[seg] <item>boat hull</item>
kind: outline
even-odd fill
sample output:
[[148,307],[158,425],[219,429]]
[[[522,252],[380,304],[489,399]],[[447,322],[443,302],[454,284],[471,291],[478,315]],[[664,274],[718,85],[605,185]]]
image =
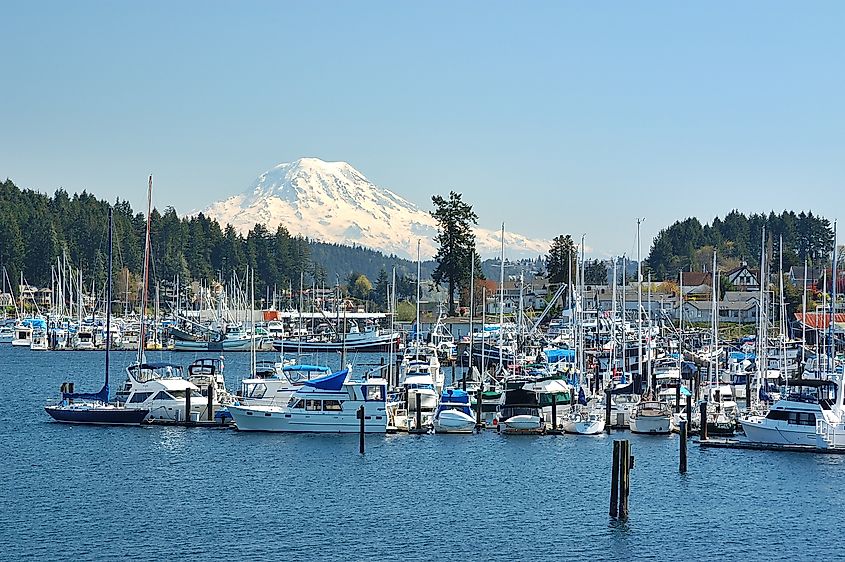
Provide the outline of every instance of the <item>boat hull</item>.
[[787,427],[787,424],[776,424],[757,421],[753,420],[739,420],[748,441],[769,444],[802,445],[810,445],[815,446],[817,443],[817,435],[815,430],[815,426],[803,426],[793,425]]
[[388,352],[397,349],[398,345],[398,339],[392,338],[386,338],[369,341],[325,342],[302,341],[296,340],[277,340],[273,342],[273,347],[276,351],[283,352],[296,352],[300,350],[304,352],[335,351],[352,351],[375,352]]
[[566,433],[584,435],[595,435],[604,433],[605,425],[604,420],[588,420],[565,420],[563,424],[563,429]]
[[[230,406],[228,409],[239,431],[253,431],[299,433],[360,433],[360,420],[357,419],[356,412],[345,412],[336,414],[310,413],[290,413],[278,407],[256,407]],[[368,413],[365,419],[365,433],[385,433],[387,426],[387,416],[385,412],[379,412],[375,414]]]
[[540,434],[544,432],[544,422],[540,416],[526,415],[517,415],[509,418],[503,421],[499,422],[498,426],[501,432],[507,434]]
[[49,406],[44,409],[55,421],[63,423],[107,425],[140,425],[148,414],[150,410],[132,409],[117,407],[81,407]]
[[633,433],[652,434],[669,434],[672,430],[672,421],[670,416],[632,416],[630,419],[630,429]]
[[433,422],[435,433],[465,433],[470,434],[474,432],[476,421],[470,416],[457,410],[443,410],[436,415]]

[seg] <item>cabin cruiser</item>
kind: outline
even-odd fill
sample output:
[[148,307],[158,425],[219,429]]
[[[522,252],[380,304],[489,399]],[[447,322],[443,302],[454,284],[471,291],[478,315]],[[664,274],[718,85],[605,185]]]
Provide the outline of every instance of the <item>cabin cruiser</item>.
[[223,371],[224,367],[223,358],[205,358],[196,360],[188,366],[188,381],[197,386],[202,397],[207,400],[210,391],[213,398],[222,405],[228,405],[234,402],[234,396],[226,389]]
[[469,395],[465,391],[457,389],[448,389],[442,395],[433,419],[433,426],[436,433],[471,433],[475,430],[476,422],[476,417],[470,406]]
[[[132,364],[126,369],[128,378],[116,394],[116,399],[130,409],[145,409],[149,411],[147,420],[197,421],[205,419],[213,419],[220,409],[220,403],[212,398],[212,411],[210,417],[208,410],[208,398],[202,396],[197,386],[182,377],[182,367],[174,364],[145,362]],[[190,392],[190,413],[186,416],[186,401]]]
[[364,431],[370,433],[386,433],[388,417],[386,409],[387,381],[381,378],[371,378],[360,381],[352,380],[348,368],[324,377],[305,381],[300,389],[294,392],[287,405],[233,405],[228,408],[238,429],[242,431],[299,432],[356,433],[360,431],[359,406],[364,408]]
[[[573,388],[562,379],[556,378],[543,378],[524,383],[521,388],[534,392],[536,394],[542,417],[548,427],[556,428],[560,427],[564,414],[565,407],[570,404]],[[556,403],[554,408],[557,419],[553,421],[552,402]]]
[[772,405],[767,414],[749,416],[739,421],[749,441],[770,444],[787,444],[810,445],[825,448],[833,446],[845,446],[845,428],[843,428],[843,392],[837,386],[834,381],[819,379],[802,379],[789,381],[789,391]]
[[731,386],[727,384],[712,384],[705,388],[708,405],[707,416],[708,434],[715,435],[733,435],[737,427],[738,407],[737,403],[734,399]]
[[664,403],[652,400],[641,401],[630,415],[629,428],[634,433],[659,434],[667,434],[671,432],[673,428],[673,420],[672,413],[668,405]]
[[296,390],[300,388],[306,381],[323,377],[332,373],[329,367],[304,364],[282,363],[267,361],[257,362],[255,372],[251,378],[247,378],[242,380],[237,402],[240,405],[285,405]]
[[504,394],[504,400],[500,408],[497,423],[497,429],[505,434],[541,434],[545,432],[545,421],[542,416],[536,394],[532,391],[521,388],[507,389]]
[[33,328],[30,320],[24,320],[16,325],[14,329],[14,335],[11,341],[11,345],[17,347],[30,347]]
[[94,338],[94,332],[92,327],[83,325],[78,328],[76,336],[76,342],[74,346],[76,350],[93,350],[96,348]]
[[48,350],[48,337],[47,328],[45,327],[35,326],[32,331],[31,336],[30,350],[39,351]]

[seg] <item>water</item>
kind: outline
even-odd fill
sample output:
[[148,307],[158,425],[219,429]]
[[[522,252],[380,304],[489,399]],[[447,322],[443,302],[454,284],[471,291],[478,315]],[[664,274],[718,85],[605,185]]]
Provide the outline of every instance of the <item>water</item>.
[[[837,525],[845,488],[845,458],[837,456],[689,448],[689,473],[678,475],[678,436],[653,437],[616,433],[611,437],[505,437],[491,431],[471,436],[367,436],[367,455],[359,457],[357,436],[249,434],[234,431],[154,427],[133,428],[69,426],[51,422],[42,408],[64,380],[75,380],[78,389],[99,389],[102,353],[36,352],[0,345],[0,391],[6,403],[0,411],[0,444],[5,460],[0,471],[0,552],[3,559],[131,559],[366,560],[499,559],[534,560],[723,559],[840,558]],[[623,524],[607,517],[612,438],[630,438],[636,463],[631,475],[630,518]],[[227,383],[233,388],[248,365],[248,353],[226,356]],[[134,358],[130,352],[113,354],[114,378],[123,381],[122,368]],[[186,365],[200,355],[172,354],[174,361]]]

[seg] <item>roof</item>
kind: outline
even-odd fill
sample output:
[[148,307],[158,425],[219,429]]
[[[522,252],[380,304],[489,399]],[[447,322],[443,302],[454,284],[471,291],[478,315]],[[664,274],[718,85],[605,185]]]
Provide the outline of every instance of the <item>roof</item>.
[[681,281],[683,286],[688,286],[711,285],[712,281],[712,273],[706,272],[681,272]]
[[[827,329],[830,325],[830,313],[817,313],[796,313],[795,316],[798,321],[804,323],[809,327],[815,329]],[[836,313],[834,321],[837,325],[845,323],[845,313]]]

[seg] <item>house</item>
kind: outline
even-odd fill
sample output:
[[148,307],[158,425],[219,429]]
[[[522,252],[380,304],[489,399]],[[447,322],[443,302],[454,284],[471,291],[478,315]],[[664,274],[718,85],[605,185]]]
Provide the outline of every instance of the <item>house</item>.
[[681,290],[685,298],[693,299],[704,298],[709,298],[712,293],[712,273],[706,272],[681,272]]
[[821,286],[822,280],[825,276],[825,269],[820,267],[808,267],[807,270],[806,280],[804,274],[804,266],[791,266],[788,272],[788,279],[791,284],[798,287],[802,287],[806,284],[809,290],[818,290]]
[[760,287],[759,276],[759,270],[753,270],[749,269],[748,265],[744,260],[738,267],[722,274],[728,282],[741,291],[759,291]]
[[[756,297],[752,296],[748,292],[734,291],[726,293],[726,298],[718,303],[718,321],[725,323],[756,323],[758,315],[758,302]],[[684,302],[683,307],[684,322],[701,322],[708,323],[712,321],[712,302],[704,300],[690,300]]]

